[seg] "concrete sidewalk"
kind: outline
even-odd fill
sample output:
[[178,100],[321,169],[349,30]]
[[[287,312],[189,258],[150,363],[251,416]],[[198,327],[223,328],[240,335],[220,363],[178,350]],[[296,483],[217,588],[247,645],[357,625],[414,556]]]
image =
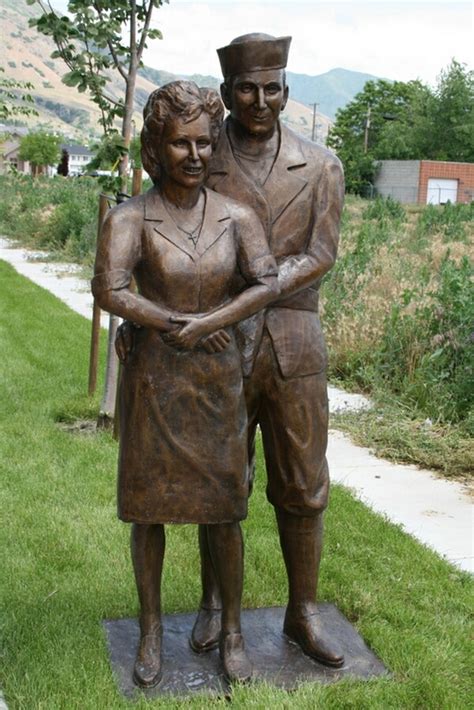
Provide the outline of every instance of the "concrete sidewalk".
[[[342,432],[330,431],[328,455],[332,480],[350,488],[358,498],[374,510],[387,516],[390,520],[403,526],[406,531],[463,570],[474,572],[473,527],[473,505],[462,484],[437,477],[431,472],[413,466],[397,465],[376,457],[367,449],[355,445]],[[40,261],[41,255],[11,247],[8,240],[0,239],[0,258],[14,266],[17,271],[54,294],[74,310],[86,317],[91,318],[92,310],[92,300],[88,283],[77,277],[77,267],[65,264],[45,263]],[[330,410],[360,409],[371,405],[364,396],[347,393],[332,386],[329,390]],[[102,318],[102,324],[105,328],[109,318],[106,313]]]
[[404,530],[445,557],[452,563],[464,570],[474,572],[473,560],[473,505],[462,484],[444,479],[427,470],[420,469],[415,466],[395,464],[375,456],[367,448],[354,445],[341,431],[330,431],[328,457],[332,481],[348,486],[357,497],[374,510],[387,516],[390,520],[403,526]]

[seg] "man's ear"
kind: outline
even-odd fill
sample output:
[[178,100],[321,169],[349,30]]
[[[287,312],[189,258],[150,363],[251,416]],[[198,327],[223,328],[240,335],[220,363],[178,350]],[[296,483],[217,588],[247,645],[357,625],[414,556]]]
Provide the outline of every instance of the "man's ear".
[[281,107],[281,111],[283,111],[285,109],[289,96],[289,88],[286,84],[284,91],[284,95]]
[[231,90],[228,85],[225,82],[220,85],[220,91],[222,100],[227,110],[231,111]]

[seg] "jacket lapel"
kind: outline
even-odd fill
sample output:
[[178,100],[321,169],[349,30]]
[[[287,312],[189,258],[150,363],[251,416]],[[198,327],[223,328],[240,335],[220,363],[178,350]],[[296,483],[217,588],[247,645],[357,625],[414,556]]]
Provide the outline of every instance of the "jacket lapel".
[[227,230],[230,219],[230,215],[225,202],[209,189],[205,189],[206,201],[205,205],[204,218],[199,238],[196,245],[196,252],[199,257],[212,247],[215,243]]
[[307,184],[308,180],[298,173],[297,168],[305,166],[307,162],[296,137],[284,126],[280,124],[281,136],[279,153],[262,191],[260,190],[240,167],[234,157],[228,136],[226,121],[220,135],[218,143],[210,165],[209,178],[209,184],[211,188],[222,194],[233,197],[251,207],[256,211],[264,225],[271,227],[304,188]]
[[204,218],[200,235],[195,247],[178,228],[167,212],[160,194],[156,188],[152,188],[145,196],[145,221],[152,222],[154,231],[190,257],[194,261],[201,256],[227,231],[230,215],[224,202],[211,191],[205,188],[206,201],[204,211]]
[[270,221],[270,214],[267,202],[263,193],[240,167],[234,157],[228,136],[228,121],[226,121],[220,133],[219,140],[210,163],[208,184],[211,188],[219,193],[233,198],[253,208],[260,218],[264,225],[268,225]]
[[297,168],[305,166],[307,162],[297,139],[285,126],[281,126],[281,133],[280,150],[264,187],[264,192],[271,209],[271,221],[273,225],[286,209],[300,193],[308,183],[307,179],[298,173]]
[[192,244],[189,243],[184,233],[180,232],[176,225],[167,212],[159,191],[156,187],[148,191],[145,195],[145,208],[144,221],[154,222],[153,227],[155,232],[186,254],[194,261],[196,257],[196,253]]

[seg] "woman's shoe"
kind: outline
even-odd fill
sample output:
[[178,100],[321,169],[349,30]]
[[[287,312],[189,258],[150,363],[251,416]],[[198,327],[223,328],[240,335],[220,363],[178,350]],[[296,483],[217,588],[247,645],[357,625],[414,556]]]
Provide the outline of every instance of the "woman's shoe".
[[245,647],[243,637],[241,633],[222,633],[219,642],[220,657],[224,667],[224,673],[227,680],[232,683],[246,683],[251,680],[253,670],[252,665],[245,651]]
[[150,632],[141,636],[134,667],[133,676],[134,681],[139,687],[150,688],[155,687],[162,680],[161,657],[162,627],[158,626]]

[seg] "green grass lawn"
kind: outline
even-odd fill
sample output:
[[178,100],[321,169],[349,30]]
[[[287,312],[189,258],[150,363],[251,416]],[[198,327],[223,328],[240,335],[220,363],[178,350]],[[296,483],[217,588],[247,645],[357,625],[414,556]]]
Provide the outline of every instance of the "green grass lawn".
[[[63,430],[57,421],[86,411],[87,368],[90,323],[0,261],[0,425],[1,517],[0,564],[3,652],[0,683],[10,708],[94,709],[131,707],[116,691],[108,662],[101,619],[135,616],[137,605],[128,547],[128,528],[115,517],[115,477],[117,445],[108,434],[82,435]],[[469,608],[472,603],[472,582],[468,575],[458,571],[351,497],[344,488],[334,485],[326,523],[326,539],[320,588],[320,599],[334,602],[349,618],[392,673],[391,677],[367,682],[348,680],[326,687],[310,685],[290,694],[262,685],[238,688],[231,699],[235,708],[460,708],[474,707],[469,642]],[[246,542],[246,568],[244,605],[248,607],[285,604],[286,584],[271,507],[265,502],[262,460],[244,531]],[[196,609],[199,598],[199,570],[196,532],[191,525],[169,528],[163,587],[165,613]],[[228,701],[198,698],[185,702],[186,707],[228,707]],[[133,707],[182,707],[183,702],[139,700]]]

